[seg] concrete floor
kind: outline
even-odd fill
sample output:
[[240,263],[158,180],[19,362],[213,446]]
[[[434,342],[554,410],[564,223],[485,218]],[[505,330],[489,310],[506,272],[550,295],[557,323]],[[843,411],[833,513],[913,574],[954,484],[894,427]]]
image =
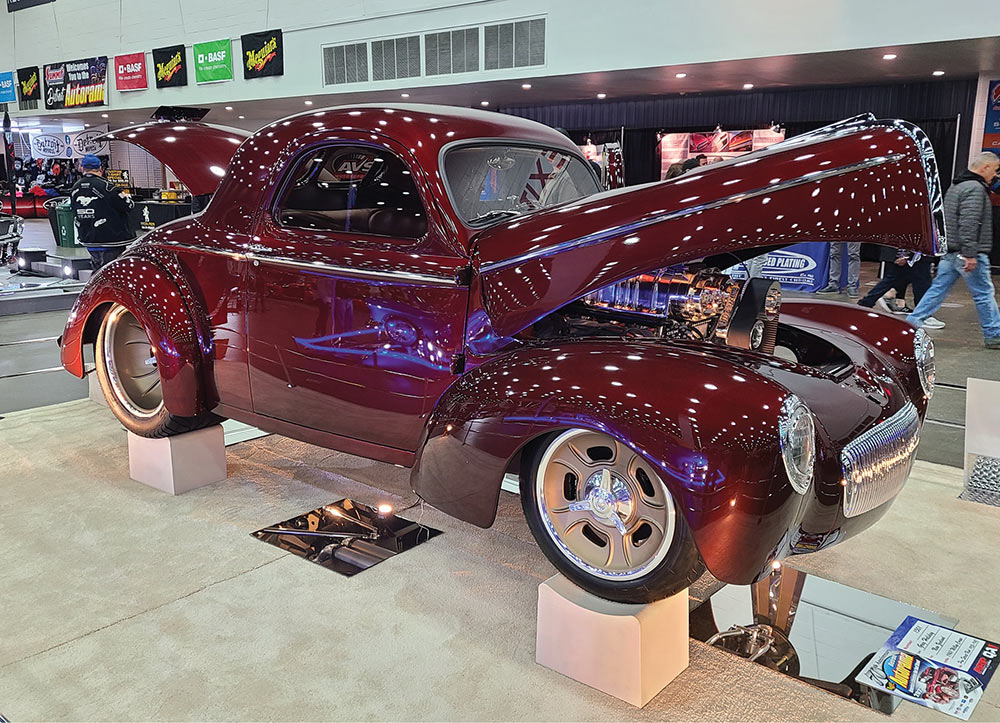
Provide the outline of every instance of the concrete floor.
[[[498,523],[487,531],[465,525],[424,505],[404,514],[443,530],[446,534],[353,578],[344,578],[249,537],[254,530],[348,495],[369,504],[387,500],[399,509],[416,501],[408,487],[407,471],[273,436],[228,448],[229,479],[174,499],[129,480],[124,433],[107,409],[87,400],[10,414],[0,421],[0,581],[0,713],[12,720],[373,720],[886,720],[876,713],[692,640],[690,667],[644,709],[636,709],[534,664],[536,586],[554,572],[532,541],[515,496],[502,494]],[[959,630],[1000,640],[995,598],[1000,572],[1000,509],[957,500],[959,471],[921,462],[890,513],[866,534],[819,554],[795,557],[794,565],[808,572],[957,617]],[[1000,685],[993,686],[972,719],[1000,720]],[[947,720],[943,715],[904,703],[893,720]]]

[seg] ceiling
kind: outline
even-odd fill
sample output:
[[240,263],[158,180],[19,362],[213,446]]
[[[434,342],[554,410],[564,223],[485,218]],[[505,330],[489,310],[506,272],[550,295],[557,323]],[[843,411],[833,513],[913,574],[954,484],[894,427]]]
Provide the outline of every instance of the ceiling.
[[[412,89],[404,99],[401,90],[355,93],[346,92],[203,105],[210,110],[204,121],[254,130],[276,119],[301,111],[310,105],[317,107],[365,102],[420,102],[479,107],[485,100],[490,108],[550,104],[579,101],[605,102],[625,98],[742,91],[745,83],[752,83],[755,91],[796,87],[838,85],[863,85],[975,77],[981,72],[996,70],[1000,59],[1000,36],[935,43],[723,61],[683,66],[670,66],[487,82],[431,86]],[[110,108],[16,117],[15,122],[20,128],[35,127],[71,130],[71,126],[110,124],[111,129],[146,121],[156,106],[143,109],[118,110]],[[891,53],[898,57],[886,61],[883,56]],[[531,89],[522,88],[522,83],[530,83]]]

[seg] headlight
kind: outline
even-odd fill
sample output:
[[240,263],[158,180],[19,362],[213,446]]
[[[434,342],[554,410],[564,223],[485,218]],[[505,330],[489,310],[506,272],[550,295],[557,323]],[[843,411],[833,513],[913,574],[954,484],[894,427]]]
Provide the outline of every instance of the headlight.
[[915,359],[921,386],[927,398],[929,400],[933,396],[936,369],[934,344],[928,334],[922,329],[917,329],[914,339],[914,347]]
[[783,402],[779,417],[779,432],[782,457],[787,476],[795,491],[801,494],[805,494],[812,480],[816,449],[814,421],[810,410],[796,395],[791,395]]

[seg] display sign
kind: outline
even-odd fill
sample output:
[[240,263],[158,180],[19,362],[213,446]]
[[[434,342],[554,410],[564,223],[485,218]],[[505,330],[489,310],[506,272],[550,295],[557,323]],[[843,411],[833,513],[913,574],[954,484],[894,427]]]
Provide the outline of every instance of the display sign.
[[226,81],[233,80],[233,69],[232,44],[230,38],[221,40],[194,44],[193,51],[196,83],[204,83]]
[[969,720],[997,668],[1000,645],[908,616],[854,680],[860,683],[963,720]]
[[186,86],[188,83],[184,44],[151,50],[152,54],[156,87],[161,88]]
[[39,80],[39,71],[37,66],[22,68],[17,70],[17,74],[18,88],[21,101],[37,101],[41,99],[41,86]]
[[129,173],[129,171],[124,169],[114,169],[108,168],[105,172],[105,179],[113,185],[124,190],[127,190],[131,188]]
[[0,73],[0,103],[13,103],[17,101],[17,97],[15,85],[16,83],[14,73],[10,71]]
[[7,11],[12,12],[39,5],[55,1],[53,0],[7,0]]
[[[826,286],[829,272],[829,244],[824,242],[807,242],[793,245],[767,253],[761,275],[765,278],[777,280],[785,290],[813,292]],[[726,270],[726,273],[736,279],[747,279],[747,266],[741,263]]]
[[263,32],[246,34],[241,36],[243,71],[244,79],[283,75],[283,49],[282,32],[280,29]]
[[102,106],[106,104],[107,77],[107,56],[90,58],[53,64],[45,65],[43,75],[45,83],[45,107],[49,110],[57,109]]
[[98,155],[107,155],[109,151],[108,141],[97,139],[108,132],[108,125],[71,133],[39,133],[30,135],[30,141],[31,153],[34,158],[60,158],[77,159],[89,154]]
[[148,89],[146,62],[146,57],[144,52],[115,56],[115,68],[116,90],[123,92]]

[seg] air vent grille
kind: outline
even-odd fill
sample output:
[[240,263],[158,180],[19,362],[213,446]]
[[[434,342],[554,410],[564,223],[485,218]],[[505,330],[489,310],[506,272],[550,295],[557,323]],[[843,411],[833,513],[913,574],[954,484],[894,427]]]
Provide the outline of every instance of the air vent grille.
[[357,43],[348,45],[328,46],[323,48],[324,70],[324,81],[325,85],[365,82],[369,81],[368,54],[368,43]]
[[545,18],[493,25],[487,25],[484,32],[485,62],[485,70],[490,70],[543,65],[545,61]]
[[410,36],[406,37],[372,42],[372,80],[377,81],[416,77],[420,77],[420,36]]
[[480,67],[479,56],[479,27],[428,34],[424,36],[425,48],[425,74],[429,76],[478,71]]

